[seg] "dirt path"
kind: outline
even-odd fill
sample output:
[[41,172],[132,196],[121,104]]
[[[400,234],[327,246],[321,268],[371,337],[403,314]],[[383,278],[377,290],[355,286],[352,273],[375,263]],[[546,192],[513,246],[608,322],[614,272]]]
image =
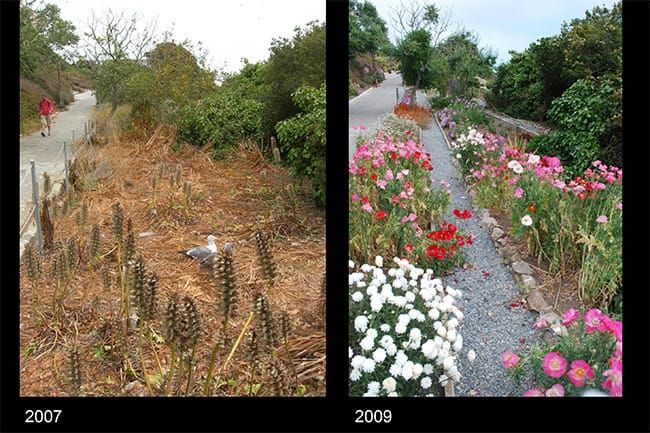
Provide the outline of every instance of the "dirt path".
[[[36,164],[36,172],[39,184],[42,188],[42,173],[47,172],[50,176],[53,183],[63,179],[64,162],[62,149],[63,141],[68,144],[72,143],[73,131],[76,138],[82,137],[84,130],[84,123],[87,119],[96,102],[91,90],[75,94],[75,101],[69,106],[68,110],[55,113],[52,123],[51,136],[41,137],[40,130],[20,138],[20,220],[21,226],[29,214],[33,205],[30,169],[30,160],[34,160]],[[22,253],[24,246],[32,237],[35,233],[36,227],[32,224],[21,237],[20,244],[20,253]],[[75,151],[70,146],[68,156],[70,160]]]

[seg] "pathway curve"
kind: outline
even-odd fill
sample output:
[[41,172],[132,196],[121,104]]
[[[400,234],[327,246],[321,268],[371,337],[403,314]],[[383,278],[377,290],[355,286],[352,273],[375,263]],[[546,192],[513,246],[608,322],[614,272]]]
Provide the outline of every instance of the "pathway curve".
[[[519,293],[511,270],[503,262],[487,230],[480,225],[480,215],[469,198],[467,188],[460,176],[457,164],[453,159],[442,132],[434,120],[430,128],[423,130],[423,140],[426,150],[431,154],[433,165],[432,177],[437,185],[443,178],[449,185],[451,200],[450,209],[470,209],[473,216],[467,220],[454,219],[451,211],[447,218],[454,221],[458,227],[474,235],[475,243],[465,248],[468,265],[467,269],[460,268],[444,279],[445,283],[464,292],[459,303],[465,317],[460,328],[463,339],[463,357],[459,361],[459,369],[464,377],[455,389],[457,395],[504,396],[520,396],[531,385],[524,382],[521,386],[517,385],[501,365],[501,356],[504,351],[520,352],[522,345],[528,345],[537,339],[533,325],[536,315],[532,312],[518,308],[510,309],[511,300]],[[476,353],[476,359],[470,364],[465,355],[472,348]]]
[[[72,142],[73,129],[77,139],[83,136],[84,124],[95,104],[95,98],[90,90],[75,94],[75,100],[66,111],[56,112],[52,123],[51,136],[41,137],[40,130],[20,138],[20,203],[20,225],[25,221],[33,206],[30,170],[30,159],[34,160],[36,164],[36,172],[40,187],[42,187],[42,174],[46,171],[50,175],[52,182],[63,179],[64,159],[61,150],[64,139],[68,145]],[[24,246],[31,238],[35,232],[35,226],[28,229],[20,241],[20,253],[22,253]],[[69,148],[68,159],[72,159],[73,149]]]

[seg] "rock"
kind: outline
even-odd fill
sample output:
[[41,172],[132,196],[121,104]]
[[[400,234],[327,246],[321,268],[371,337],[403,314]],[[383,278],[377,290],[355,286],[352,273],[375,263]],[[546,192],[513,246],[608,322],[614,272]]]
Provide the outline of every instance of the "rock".
[[484,218],[482,218],[481,223],[483,226],[489,229],[490,229],[497,226],[498,224],[497,220],[495,218],[488,216]]
[[508,242],[507,236],[506,238],[505,236],[497,240],[497,241],[500,245],[505,246]]
[[544,312],[548,308],[548,304],[547,304],[539,290],[535,290],[528,294],[526,299],[529,309],[535,311],[540,312]]
[[533,276],[528,275],[524,274],[522,276],[522,282],[525,288],[535,288],[537,285],[537,283]]
[[556,338],[552,332],[544,332],[543,334],[543,338],[545,341],[549,346],[553,346],[556,342],[557,344],[557,340]]
[[495,241],[503,236],[505,233],[501,228],[497,227],[495,227],[492,231],[491,238]]
[[490,214],[488,209],[481,208],[479,211],[479,214],[482,220],[483,219],[490,217]]
[[521,274],[533,275],[533,270],[529,264],[524,261],[516,261],[518,262],[513,262],[512,267],[515,272]]
[[542,314],[545,319],[549,324],[550,325],[563,322],[562,321],[562,319],[559,315],[552,311],[548,311]]

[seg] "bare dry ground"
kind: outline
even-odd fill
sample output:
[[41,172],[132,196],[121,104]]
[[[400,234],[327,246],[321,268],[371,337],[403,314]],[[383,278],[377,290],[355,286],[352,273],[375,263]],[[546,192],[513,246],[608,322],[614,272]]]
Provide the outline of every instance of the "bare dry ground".
[[[163,342],[163,311],[171,293],[193,298],[201,316],[202,332],[197,346],[190,395],[201,394],[211,353],[221,328],[219,296],[211,273],[177,251],[206,243],[206,235],[215,234],[219,246],[231,241],[236,275],[236,313],[227,327],[230,346],[237,339],[253,307],[254,297],[265,285],[252,234],[257,227],[268,236],[278,275],[268,300],[274,314],[287,313],[291,324],[287,351],[278,346],[277,359],[282,359],[281,379],[268,374],[268,353],[263,355],[262,365],[251,382],[251,367],[247,352],[248,332],[213,386],[211,395],[246,395],[252,383],[260,385],[257,395],[325,395],[325,343],[322,283],[325,269],[325,212],[315,207],[297,182],[283,167],[265,162],[255,148],[242,146],[224,161],[213,161],[208,150],[181,144],[179,150],[171,151],[173,132],[160,127],[148,141],[123,140],[104,146],[84,146],[74,164],[72,179],[77,196],[68,212],[62,210],[64,198],[53,201],[54,246],[42,258],[40,277],[32,284],[25,265],[21,269],[20,344],[21,348],[20,387],[22,396],[59,396],[75,394],[89,396],[160,395],[155,385],[163,381],[170,364],[170,350]],[[111,207],[120,202],[124,213],[124,228],[128,219],[132,220],[137,254],[158,278],[156,315],[151,324],[155,341],[151,345],[123,338],[124,317],[120,312],[120,289]],[[56,312],[54,299],[57,280],[54,265],[58,242],[62,248],[71,243],[75,248],[68,276],[61,281],[58,294],[65,293],[62,310]],[[133,375],[126,366],[124,353],[139,345],[146,372],[150,375],[153,392],[147,390],[142,374]],[[93,225],[98,225],[101,233],[100,255],[104,257],[90,269],[89,243]],[[77,347],[81,377],[81,388],[71,386],[70,348]],[[216,372],[224,366],[228,349],[218,355]],[[186,200],[184,182],[191,184],[190,200]],[[153,177],[157,177],[155,196],[152,192]],[[110,276],[110,287],[106,287],[105,275]]]

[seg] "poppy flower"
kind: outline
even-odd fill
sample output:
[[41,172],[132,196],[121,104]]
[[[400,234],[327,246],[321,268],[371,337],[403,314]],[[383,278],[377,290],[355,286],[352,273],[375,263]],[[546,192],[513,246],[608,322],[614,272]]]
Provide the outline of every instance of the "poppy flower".
[[376,214],[376,217],[380,220],[386,217],[387,216],[387,212],[383,210],[379,210]]
[[378,177],[376,173],[372,173],[374,174],[371,174],[371,178],[373,181],[377,181]]
[[410,243],[406,243],[404,247],[404,250],[408,252],[412,252],[413,248],[413,247]]

